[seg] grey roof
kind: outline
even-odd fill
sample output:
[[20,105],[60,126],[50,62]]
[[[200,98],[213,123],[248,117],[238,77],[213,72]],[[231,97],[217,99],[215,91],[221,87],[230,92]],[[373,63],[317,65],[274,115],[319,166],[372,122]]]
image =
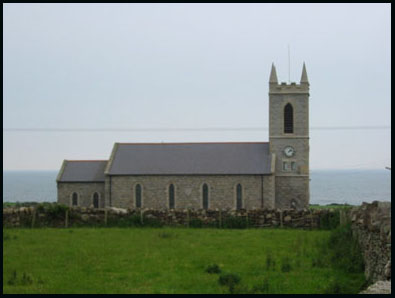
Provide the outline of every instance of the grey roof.
[[95,160],[89,161],[91,160],[85,161],[77,161],[65,160],[59,173],[57,181],[62,182],[104,182],[105,178],[104,171],[108,161],[104,161],[100,160],[100,161]]
[[116,143],[106,170],[106,174],[115,175],[198,175],[245,174],[271,174],[271,157],[268,143],[156,143],[152,144],[140,143]]

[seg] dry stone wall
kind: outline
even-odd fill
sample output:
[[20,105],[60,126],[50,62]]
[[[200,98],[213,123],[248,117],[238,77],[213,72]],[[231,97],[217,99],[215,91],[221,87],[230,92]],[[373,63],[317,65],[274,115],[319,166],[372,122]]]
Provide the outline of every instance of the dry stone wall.
[[364,202],[362,206],[356,207],[349,212],[348,217],[350,220],[354,236],[357,238],[363,252],[365,263],[365,275],[367,279],[373,282],[380,280],[387,280],[391,279],[391,202],[380,202],[376,201],[370,204]]
[[3,227],[59,227],[90,226],[95,225],[104,226],[112,224],[117,226],[117,221],[127,220],[133,218],[135,222],[140,222],[144,224],[145,221],[155,222],[162,225],[193,227],[203,226],[223,228],[230,227],[254,227],[258,228],[277,227],[301,228],[304,229],[319,228],[328,217],[335,216],[334,210],[277,210],[262,209],[252,210],[224,210],[214,209],[210,210],[198,209],[171,210],[167,209],[158,210],[154,209],[135,209],[105,208],[99,209],[80,207],[59,208],[55,210],[47,210],[34,207],[22,207],[20,208],[3,208]]

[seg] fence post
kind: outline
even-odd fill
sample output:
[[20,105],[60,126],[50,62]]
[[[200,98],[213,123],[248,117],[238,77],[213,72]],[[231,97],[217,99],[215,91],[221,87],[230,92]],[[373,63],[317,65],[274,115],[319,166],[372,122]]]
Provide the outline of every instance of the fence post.
[[246,211],[246,228],[248,228],[249,227],[248,222],[248,211]]
[[104,221],[106,227],[107,225],[107,213],[108,215],[107,210],[106,208],[104,211]]
[[219,213],[219,228],[222,228],[222,212],[220,208]]
[[68,228],[69,214],[68,210],[66,208],[65,215],[65,228]]
[[32,219],[31,228],[34,228],[36,216],[36,208],[34,208],[32,212]]
[[313,213],[311,209],[308,211],[310,211],[311,225],[311,229],[315,228],[314,227],[313,218]]
[[143,211],[144,210],[140,209],[140,219],[142,226],[143,224]]
[[281,209],[280,214],[280,226],[282,229],[283,225],[283,213]]
[[190,212],[188,207],[187,212],[187,226],[189,229],[190,225]]

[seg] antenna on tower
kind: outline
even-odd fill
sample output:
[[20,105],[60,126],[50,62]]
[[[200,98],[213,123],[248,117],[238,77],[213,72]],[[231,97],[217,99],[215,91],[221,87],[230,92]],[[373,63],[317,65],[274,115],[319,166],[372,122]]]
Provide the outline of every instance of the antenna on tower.
[[290,46],[288,43],[288,83],[290,83]]

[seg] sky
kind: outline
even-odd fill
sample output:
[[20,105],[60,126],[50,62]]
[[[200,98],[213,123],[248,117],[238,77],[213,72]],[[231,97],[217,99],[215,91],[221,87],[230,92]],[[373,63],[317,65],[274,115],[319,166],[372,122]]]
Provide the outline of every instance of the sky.
[[391,4],[26,4],[3,4],[3,170],[59,170],[63,160],[109,159],[114,142],[268,142],[268,84],[271,65],[275,64],[279,82],[299,82],[304,61],[310,82],[310,169],[383,169],[391,164]]

